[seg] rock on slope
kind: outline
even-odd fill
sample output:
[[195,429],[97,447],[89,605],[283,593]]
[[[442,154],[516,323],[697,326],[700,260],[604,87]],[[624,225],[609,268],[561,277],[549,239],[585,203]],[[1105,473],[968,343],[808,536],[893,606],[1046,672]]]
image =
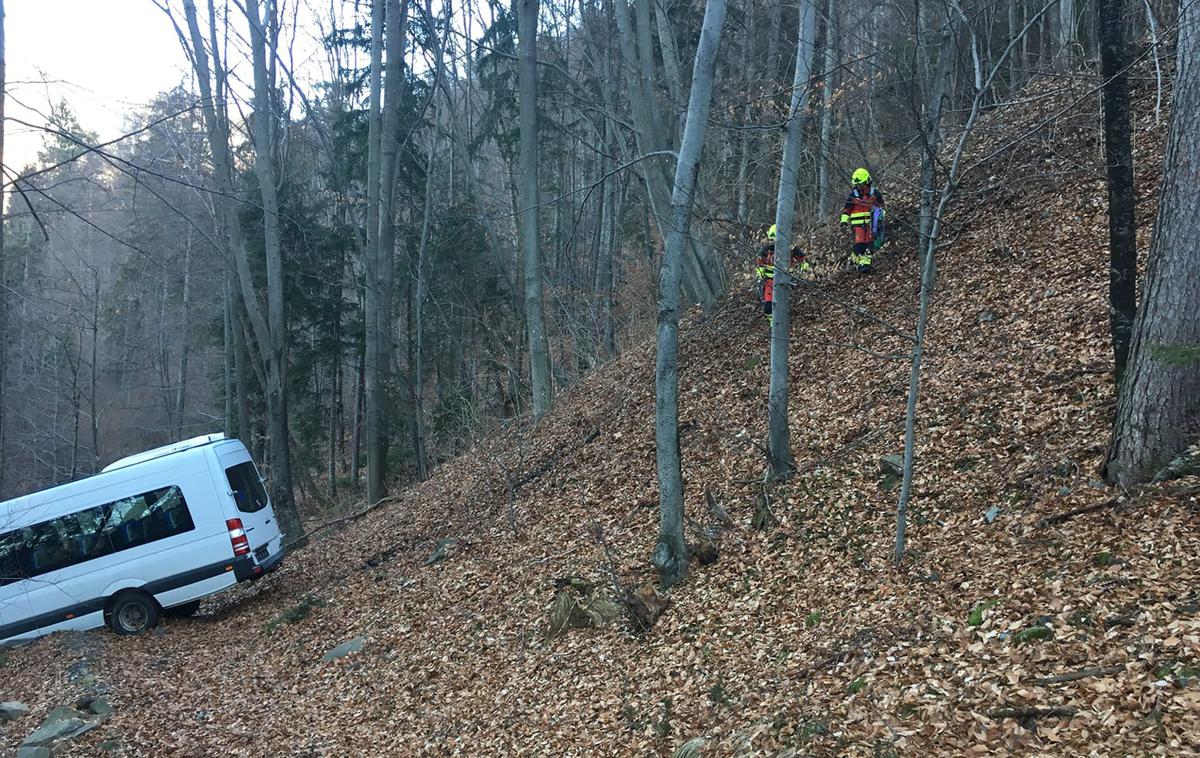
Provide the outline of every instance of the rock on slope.
[[[129,754],[280,754],[665,755],[698,737],[705,755],[889,755],[1186,753],[1200,749],[1200,599],[1198,505],[1176,482],[1125,507],[1107,507],[1045,527],[1038,520],[1112,498],[1093,477],[1104,451],[1113,404],[1107,331],[1105,213],[1093,103],[1080,87],[989,118],[973,154],[978,158],[1062,107],[1060,118],[972,171],[954,212],[929,334],[908,562],[899,572],[889,566],[896,494],[877,462],[900,448],[908,367],[904,338],[915,320],[916,264],[904,238],[876,275],[858,280],[837,273],[799,296],[792,357],[794,449],[802,474],[771,498],[779,526],[763,533],[749,528],[761,477],[766,395],[766,331],[747,285],[706,320],[691,317],[683,328],[681,414],[688,509],[703,522],[707,489],[734,519],[717,564],[695,568],[656,627],[641,636],[617,624],[546,638],[556,578],[580,574],[604,586],[612,568],[627,585],[644,581],[656,525],[652,344],[636,348],[562,396],[535,430],[500,433],[439,470],[434,478],[292,557],[281,571],[251,588],[214,600],[197,619],[170,622],[163,635],[128,640],[98,632],[86,655],[88,678],[66,677],[81,648],[53,638],[10,654],[0,695],[36,705],[28,719],[6,725],[0,744],[12,747],[45,711],[90,690],[104,690],[117,711],[74,749],[84,754],[113,739]],[[1149,229],[1162,128],[1138,131],[1142,224]],[[891,214],[899,225],[916,214],[901,191]],[[349,640],[358,651],[327,661],[326,653]],[[436,544],[447,538],[444,559],[425,565]]]

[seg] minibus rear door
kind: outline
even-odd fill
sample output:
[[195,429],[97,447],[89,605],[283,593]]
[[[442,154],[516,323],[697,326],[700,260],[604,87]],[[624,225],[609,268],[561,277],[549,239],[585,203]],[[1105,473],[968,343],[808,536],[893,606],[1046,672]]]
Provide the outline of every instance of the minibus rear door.
[[221,455],[220,457],[230,491],[238,511],[237,517],[241,520],[252,551],[259,563],[263,563],[280,548],[274,541],[280,536],[279,528],[263,483],[252,460]]

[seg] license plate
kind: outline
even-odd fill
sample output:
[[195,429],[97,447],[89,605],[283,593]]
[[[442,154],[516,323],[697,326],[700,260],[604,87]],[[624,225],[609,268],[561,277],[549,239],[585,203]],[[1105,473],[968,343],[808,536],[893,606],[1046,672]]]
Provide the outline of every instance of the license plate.
[[269,556],[269,547],[264,545],[260,547],[255,550],[255,556],[258,562],[261,563],[266,560]]

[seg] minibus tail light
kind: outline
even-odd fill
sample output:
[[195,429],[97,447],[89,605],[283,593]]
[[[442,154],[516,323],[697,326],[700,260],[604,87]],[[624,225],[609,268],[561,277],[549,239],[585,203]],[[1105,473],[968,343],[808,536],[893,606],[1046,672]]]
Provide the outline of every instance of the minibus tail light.
[[235,556],[241,556],[250,554],[250,545],[244,529],[242,521],[237,518],[226,520],[229,535]]

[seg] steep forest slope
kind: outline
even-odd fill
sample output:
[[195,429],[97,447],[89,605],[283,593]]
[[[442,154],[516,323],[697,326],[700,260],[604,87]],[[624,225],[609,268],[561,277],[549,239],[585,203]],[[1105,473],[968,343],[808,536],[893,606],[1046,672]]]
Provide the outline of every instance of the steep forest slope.
[[[798,294],[792,358],[794,449],[801,473],[770,498],[777,525],[762,532],[750,528],[761,479],[765,427],[767,332],[747,281],[707,318],[690,316],[682,330],[681,424],[688,508],[697,521],[713,527],[706,491],[734,522],[719,538],[720,560],[694,569],[650,632],[635,634],[622,620],[547,638],[556,579],[581,575],[601,587],[644,585],[657,518],[653,434],[653,344],[634,349],[561,397],[538,426],[493,437],[386,506],[331,529],[262,583],[210,601],[196,619],[167,622],[159,634],[126,640],[105,632],[47,639],[10,653],[0,673],[0,697],[34,705],[31,715],[3,727],[0,745],[12,750],[49,709],[89,693],[105,693],[116,713],[72,750],[165,755],[278,754],[669,755],[689,739],[704,738],[701,755],[922,755],[941,754],[1181,755],[1200,751],[1200,514],[1194,481],[1176,482],[1121,503],[1094,475],[1105,449],[1114,400],[1108,339],[1106,217],[1096,100],[1082,81],[989,116],[970,154],[977,160],[954,207],[929,334],[908,559],[901,571],[890,567],[896,487],[878,462],[901,448],[908,367],[905,338],[915,320],[917,269],[911,236],[902,231],[875,275],[858,279],[835,270],[828,237],[813,252],[828,274]],[[1140,224],[1149,234],[1164,130],[1150,115],[1136,130]],[[897,229],[915,220],[912,192],[890,196]],[[362,650],[325,662],[333,647],[358,637]],[[443,539],[444,560],[426,563]],[[1041,520],[1088,507],[1072,518]]]

